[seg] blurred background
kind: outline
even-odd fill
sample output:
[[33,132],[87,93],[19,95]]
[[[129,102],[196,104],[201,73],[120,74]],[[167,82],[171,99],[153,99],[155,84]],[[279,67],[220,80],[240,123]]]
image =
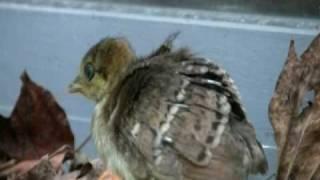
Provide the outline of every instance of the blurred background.
[[[67,87],[79,69],[80,60],[89,47],[105,36],[125,36],[132,44],[138,55],[147,54],[158,46],[171,32],[182,31],[175,44],[177,47],[188,46],[196,53],[209,58],[221,65],[231,74],[239,88],[248,114],[256,129],[258,137],[263,144],[268,156],[270,167],[269,175],[275,171],[277,163],[273,137],[273,132],[268,119],[268,104],[277,79],[287,55],[290,39],[295,39],[297,51],[301,54],[316,34],[320,33],[320,0],[165,0],[19,0],[0,0],[0,113],[9,116],[19,93],[21,83],[19,77],[23,70],[27,70],[33,80],[49,89],[54,95],[67,112],[78,144],[89,134],[91,113],[93,109],[93,104],[82,97],[68,94]],[[85,147],[85,151],[91,156],[95,156],[94,146],[90,144]],[[266,179],[266,177],[252,177],[252,179]]]
[[[90,2],[105,3],[115,3],[131,5],[136,5],[153,6],[165,8],[168,7],[190,9],[197,9],[202,10],[231,12],[252,13],[279,15],[304,16],[302,17],[319,17],[319,0],[303,0],[305,1],[297,0],[93,0]],[[86,0],[78,0],[81,1],[88,1]]]

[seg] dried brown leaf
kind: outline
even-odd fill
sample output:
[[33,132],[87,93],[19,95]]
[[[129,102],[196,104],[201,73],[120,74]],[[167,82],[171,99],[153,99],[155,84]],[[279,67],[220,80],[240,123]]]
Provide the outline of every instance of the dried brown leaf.
[[63,145],[67,145],[74,146],[74,138],[65,113],[48,90],[46,90],[32,81],[25,71],[21,77],[23,83],[19,97],[10,118],[0,118],[0,152],[7,155],[11,158],[22,160],[27,160],[38,159],[44,155],[51,153]]
[[72,147],[71,149],[70,146],[63,146],[60,148],[52,154],[50,155],[44,155],[41,159],[33,160],[24,160],[19,162],[13,163],[11,163],[6,166],[2,167],[2,169],[0,169],[0,176],[11,176],[12,179],[12,175],[16,178],[23,178],[21,179],[28,177],[38,177],[46,176],[45,173],[49,172],[47,173],[55,172],[54,174],[60,170],[65,159],[71,156],[69,155],[73,153]]
[[274,94],[272,97],[269,107],[269,115],[274,131],[277,145],[281,150],[283,145],[284,145],[289,126],[290,120],[295,113],[296,115],[297,104],[295,101],[297,94],[297,88],[291,84],[297,84],[297,75],[298,63],[298,59],[296,54],[294,45],[294,41],[291,41],[287,60],[277,82]]
[[[293,41],[291,42],[288,57],[284,67],[280,75],[272,98],[269,107],[269,116],[274,129],[276,142],[278,146],[279,158],[279,165],[277,179],[281,180],[294,179],[312,179],[319,176],[320,152],[320,66],[320,34],[313,41],[307,50],[303,54],[300,61],[295,52]],[[315,91],[315,97],[314,102],[303,108],[302,104],[304,97],[308,91]]]
[[[37,164],[31,169],[25,173],[23,174],[17,174],[13,173],[9,175],[8,179],[17,180],[39,180],[48,180],[53,179],[54,176],[55,178],[56,173],[50,162],[48,160],[42,159],[41,161],[37,162]],[[33,161],[35,161],[34,159]]]

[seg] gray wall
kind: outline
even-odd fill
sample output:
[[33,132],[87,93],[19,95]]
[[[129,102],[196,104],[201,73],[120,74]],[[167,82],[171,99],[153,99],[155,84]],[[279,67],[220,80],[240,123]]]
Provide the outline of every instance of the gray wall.
[[[198,21],[164,17],[148,17],[109,12],[97,12],[90,10],[77,10],[36,7],[4,3],[0,3],[0,85],[0,112],[8,115],[14,105],[21,84],[19,78],[22,71],[26,69],[33,79],[50,90],[68,113],[73,128],[80,142],[89,132],[89,122],[93,104],[81,97],[68,94],[67,87],[77,72],[81,57],[91,45],[105,36],[125,36],[131,41],[138,54],[143,55],[155,48],[163,41],[168,34],[178,30],[182,32],[177,41],[177,46],[189,46],[197,53],[210,58],[222,65],[232,76],[239,87],[245,105],[249,116],[255,127],[259,138],[267,148],[267,152],[272,166],[271,171],[275,170],[275,152],[273,148],[268,146],[274,146],[272,130],[269,123],[267,113],[268,104],[278,75],[286,58],[289,41],[294,38],[299,54],[305,49],[316,33],[316,30],[304,29],[297,29],[279,26],[270,26],[212,21]],[[86,148],[92,156],[95,150],[91,145]]]

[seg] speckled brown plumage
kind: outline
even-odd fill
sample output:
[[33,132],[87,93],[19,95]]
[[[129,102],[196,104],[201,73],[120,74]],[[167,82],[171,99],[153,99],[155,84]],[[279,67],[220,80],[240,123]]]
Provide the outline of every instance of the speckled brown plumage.
[[[267,164],[263,150],[256,138],[254,129],[248,121],[240,101],[239,95],[232,79],[222,68],[208,60],[201,57],[192,55],[188,49],[180,49],[172,51],[171,46],[168,50],[138,59],[133,58],[128,61],[120,60],[120,62],[127,62],[112,71],[119,72],[105,79],[97,75],[99,79],[92,79],[86,83],[105,82],[104,86],[99,85],[93,98],[90,94],[84,94],[85,90],[80,91],[86,96],[98,102],[93,116],[92,131],[99,153],[112,170],[116,172],[125,179],[129,180],[133,179],[140,180],[144,179],[175,180],[241,179],[246,179],[248,174],[263,173],[267,170]],[[94,60],[103,62],[108,66],[109,56]],[[106,44],[111,39],[106,39],[95,45],[101,48],[101,44]],[[132,55],[122,57],[134,57],[132,50],[127,49]],[[89,53],[83,62],[88,61]],[[128,43],[123,40],[116,43]],[[120,47],[130,47],[128,44]],[[94,66],[100,66],[98,62]],[[79,82],[76,87],[80,88]]]

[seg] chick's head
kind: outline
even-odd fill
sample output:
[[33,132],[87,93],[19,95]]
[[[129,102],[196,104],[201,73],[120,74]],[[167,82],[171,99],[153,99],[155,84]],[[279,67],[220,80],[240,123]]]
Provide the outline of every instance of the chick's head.
[[110,93],[114,87],[120,75],[135,58],[135,54],[132,49],[129,43],[126,39],[122,38],[105,38],[93,46],[86,54],[82,60],[79,73],[74,80],[69,86],[69,91],[72,93],[80,93],[89,99],[95,101],[99,101],[103,95]]

